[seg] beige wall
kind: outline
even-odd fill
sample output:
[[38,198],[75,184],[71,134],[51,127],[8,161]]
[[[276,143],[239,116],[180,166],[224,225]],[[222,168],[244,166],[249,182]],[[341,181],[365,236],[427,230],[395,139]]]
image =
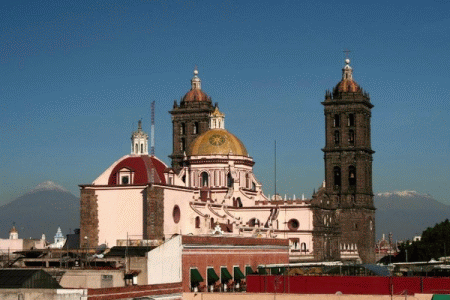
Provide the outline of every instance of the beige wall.
[[99,244],[106,243],[108,247],[115,246],[118,239],[126,240],[128,235],[128,239],[143,239],[143,188],[130,186],[122,187],[118,186],[113,189],[104,189],[98,188],[95,192],[98,198],[99,237]]
[[23,249],[23,239],[0,239],[0,254],[7,254],[9,250],[10,255],[11,254],[15,251],[22,251]]
[[[394,296],[392,297],[388,295],[329,295],[323,294],[309,295],[287,294],[277,294],[245,293],[183,293],[183,300],[276,300],[274,299],[281,300],[379,300],[406,299],[405,296]],[[419,300],[431,300],[432,295],[428,294],[417,294],[414,296],[408,296],[407,299],[412,300],[416,299]]]
[[[120,287],[125,286],[124,278],[124,274],[122,270],[69,270],[61,277],[60,285],[65,288],[91,288],[114,287]],[[102,275],[112,275],[112,286],[102,286]]]
[[17,300],[20,294],[24,297],[23,300],[83,300],[87,299],[87,290],[75,290],[53,289],[0,289],[0,299],[5,300]]

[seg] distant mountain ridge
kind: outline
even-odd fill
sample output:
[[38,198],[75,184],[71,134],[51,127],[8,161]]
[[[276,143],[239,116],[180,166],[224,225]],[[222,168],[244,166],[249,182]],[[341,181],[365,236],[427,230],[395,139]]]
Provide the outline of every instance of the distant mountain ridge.
[[47,181],[38,185],[37,187],[12,201],[0,207],[0,238],[8,238],[10,230],[14,222],[19,234],[19,238],[41,238],[42,234],[45,234],[47,240],[53,242],[53,238],[59,226],[64,234],[68,234],[72,230],[79,227],[79,199],[69,192],[63,187],[51,181]]
[[[43,232],[48,241],[52,241],[59,226],[66,235],[80,226],[80,216],[79,199],[69,192],[63,187],[51,181],[47,181],[38,185],[37,187],[7,204],[0,206],[0,238],[8,238],[9,232],[14,222],[19,232],[19,238],[40,238]],[[394,240],[405,239],[411,239],[416,235],[421,234],[427,227],[431,227],[438,223],[450,218],[450,206],[437,201],[430,195],[421,194],[415,191],[378,192],[374,197],[376,212],[376,232],[377,240],[383,234],[393,233]]]
[[378,239],[383,233],[387,234],[392,232],[394,240],[401,239],[411,239],[416,235],[420,235],[427,227],[431,227],[440,222],[450,218],[450,206],[442,203],[434,199],[431,195],[421,194],[415,191],[397,191],[389,192],[377,193],[374,198],[375,207],[377,208],[376,213],[376,235]]

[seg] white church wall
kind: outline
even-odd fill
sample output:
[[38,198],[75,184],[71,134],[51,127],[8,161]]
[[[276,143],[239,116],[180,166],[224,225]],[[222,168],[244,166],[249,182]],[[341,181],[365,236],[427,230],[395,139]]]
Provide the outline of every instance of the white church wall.
[[115,246],[118,239],[127,239],[127,234],[129,239],[143,239],[143,191],[144,187],[140,186],[136,187],[128,186],[124,188],[116,187],[113,189],[97,189],[96,192],[98,203],[99,233],[99,244],[105,243],[110,247]]
[[178,283],[182,281],[182,245],[181,236],[176,236],[148,253],[148,284]]
[[[166,239],[170,238],[175,234],[184,234],[194,233],[195,224],[193,225],[191,221],[193,212],[188,203],[193,200],[194,192],[191,190],[187,190],[172,188],[164,188],[164,234]],[[174,217],[174,210],[175,206],[178,206],[180,213],[180,217],[178,223],[175,222]]]

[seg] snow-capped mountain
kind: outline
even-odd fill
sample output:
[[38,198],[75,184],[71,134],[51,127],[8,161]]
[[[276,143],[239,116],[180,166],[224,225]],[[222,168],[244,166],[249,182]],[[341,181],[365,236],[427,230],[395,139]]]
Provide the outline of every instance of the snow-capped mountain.
[[38,184],[35,188],[28,192],[29,193],[31,193],[44,190],[50,190],[59,191],[68,192],[68,190],[61,186],[51,181],[45,181],[45,182]]
[[419,192],[415,191],[408,191],[404,190],[406,191],[397,191],[389,192],[377,193],[376,196],[383,197],[397,196],[402,197],[411,197],[420,196],[425,197],[432,198],[430,195],[426,194],[420,194]]
[[71,233],[75,228],[79,228],[79,199],[69,192],[63,187],[51,181],[47,181],[40,184],[30,191],[7,204],[0,206],[0,238],[8,238],[10,230],[14,222],[19,234],[19,238],[41,238],[43,232],[49,241],[53,241],[53,238],[59,226],[64,234]]
[[442,203],[436,200],[430,195],[426,194],[422,194],[416,191],[396,191],[390,192],[377,193],[374,198],[375,207],[377,208],[376,213],[376,234],[378,239],[383,233],[387,234],[392,231],[394,239],[411,239],[416,235],[420,235],[427,227],[431,227],[440,222],[450,217],[450,206]]

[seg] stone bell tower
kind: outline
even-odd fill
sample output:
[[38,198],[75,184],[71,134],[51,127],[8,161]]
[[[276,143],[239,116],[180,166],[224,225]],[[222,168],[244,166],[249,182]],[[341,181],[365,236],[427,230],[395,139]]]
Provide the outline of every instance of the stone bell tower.
[[198,70],[194,69],[194,76],[191,80],[191,88],[180,101],[178,106],[176,99],[174,103],[173,108],[169,113],[172,115],[173,131],[173,153],[169,156],[172,160],[172,168],[178,173],[181,168],[181,164],[185,153],[194,139],[201,134],[209,130],[210,115],[214,110],[211,99],[201,88],[201,81],[198,75]]
[[317,215],[316,224],[324,229],[329,228],[328,232],[323,231],[322,235],[328,233],[328,245],[322,245],[329,257],[343,259],[346,254],[348,259],[353,260],[358,256],[365,263],[375,263],[375,211],[373,199],[372,180],[372,164],[374,152],[371,148],[371,110],[373,106],[370,101],[369,94],[363,91],[353,79],[353,70],[347,57],[342,73],[342,79],[332,91],[326,91],[324,105],[326,136],[325,148],[323,148],[325,164],[325,183],[320,195],[315,201]]

